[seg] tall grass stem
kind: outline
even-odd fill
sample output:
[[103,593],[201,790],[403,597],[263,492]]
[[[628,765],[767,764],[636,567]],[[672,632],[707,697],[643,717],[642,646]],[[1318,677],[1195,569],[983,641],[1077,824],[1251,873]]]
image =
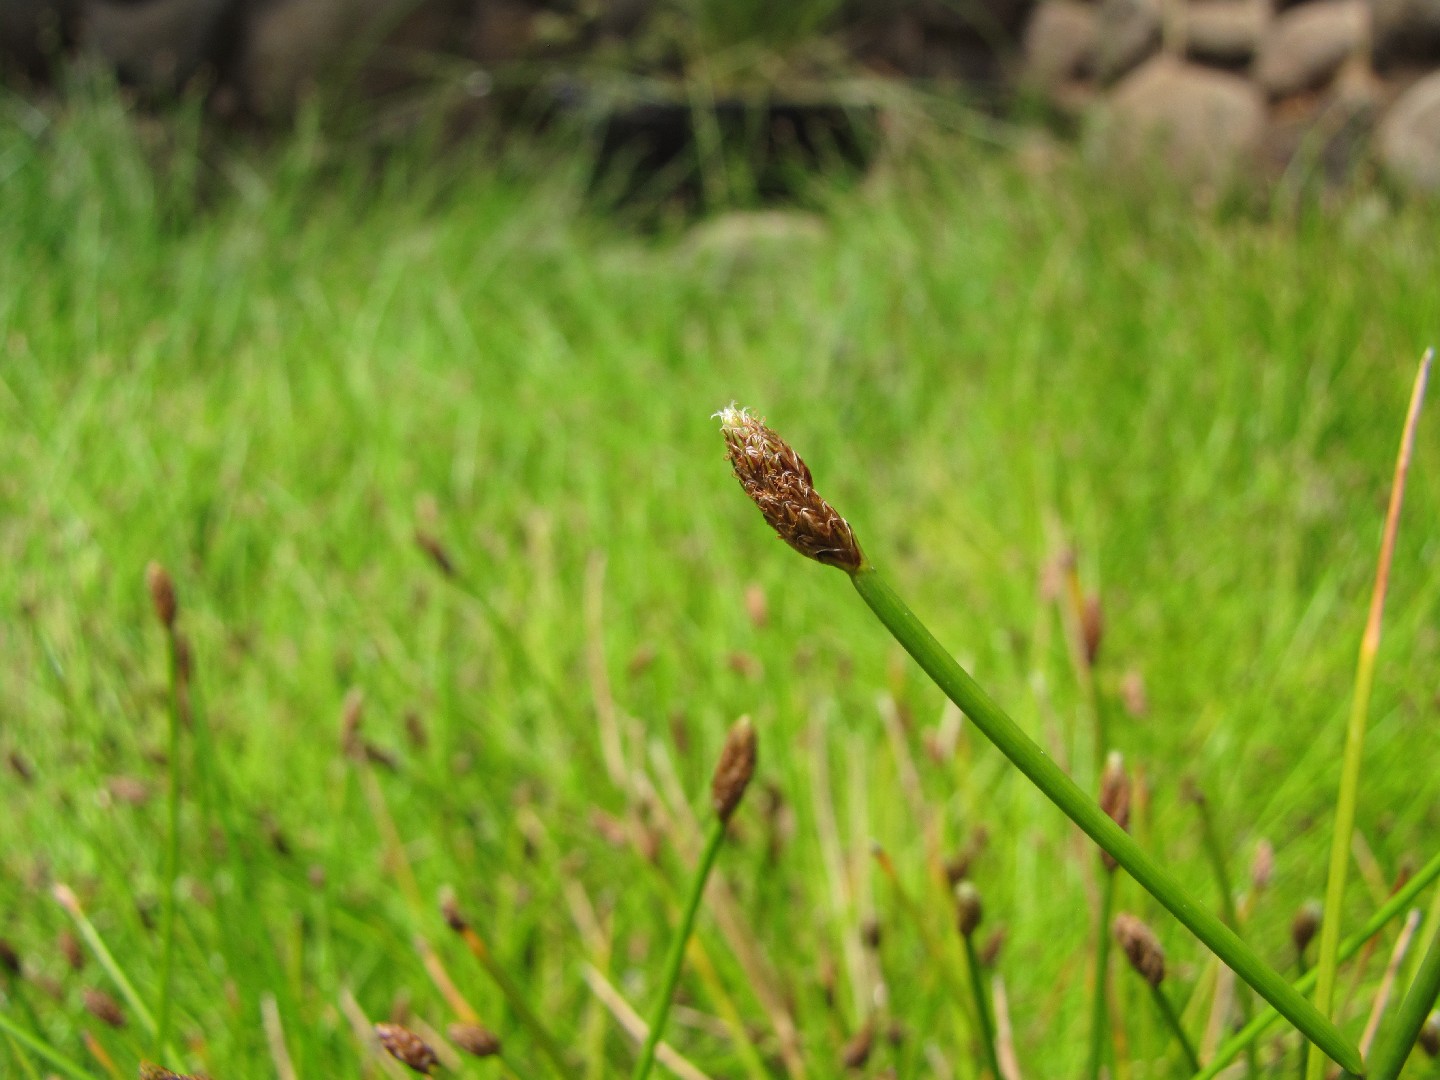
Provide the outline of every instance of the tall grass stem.
[[680,975],[686,948],[710,874],[724,840],[727,822],[718,815],[712,822],[685,902],[680,921],[673,936],[662,973],[660,993],[650,1019],[648,1032],[632,1074],[632,1080],[645,1080],[653,1066],[657,1046],[662,1037]]
[[1086,1074],[1087,1080],[1099,1080],[1105,1056],[1105,1050],[1109,1037],[1108,1000],[1108,976],[1111,941],[1110,927],[1116,883],[1116,872],[1106,870],[1104,874],[1097,923],[1095,970],[1092,999],[1092,1013]]
[[[1321,926],[1316,966],[1317,976],[1315,1006],[1322,1015],[1328,1015],[1333,1007],[1342,909],[1355,821],[1364,741],[1383,619],[1383,612],[1405,487],[1419,415],[1434,354],[1434,348],[1426,350],[1417,370],[1399,446],[1366,624],[1359,649],[1351,707],[1346,729],[1324,904],[1325,916]],[[1307,1080],[1321,1080],[1325,1063],[1313,1049],[1308,1056]]]
[[1395,1080],[1403,1067],[1440,993],[1440,937],[1433,939],[1417,971],[1416,977],[1389,1024],[1385,1027],[1371,1060],[1369,1076],[1371,1080]]
[[982,1043],[986,1063],[994,1080],[1003,1080],[1004,1074],[1001,1070],[996,1047],[995,1027],[987,1000],[983,971],[979,956],[974,944],[973,934],[964,934],[963,939],[970,984],[978,1020],[978,1030]]
[[1010,718],[947,652],[880,575],[868,563],[850,575],[863,600],[930,677],[1019,770],[1187,928],[1313,1042],[1341,1066],[1355,1073],[1363,1068],[1358,1050],[1341,1032],[1210,911],[1191,898],[1169,872],[1152,859]]
[[167,842],[163,875],[162,944],[159,996],[155,1036],[155,1057],[163,1061],[169,1038],[173,991],[176,890],[179,871],[180,827],[182,702],[184,674],[179,644],[173,622],[166,628],[167,636],[170,691],[169,697],[168,742]]
[[[1407,908],[1422,891],[1440,877],[1440,854],[1437,854],[1371,916],[1359,931],[1342,942],[1337,955],[1341,962],[1348,960],[1363,948],[1369,940],[1394,918]],[[1213,1080],[1248,1046],[1252,1044],[1277,1018],[1277,1013],[1267,1008],[1217,1049],[1210,1061],[1192,1080]],[[1314,987],[1318,972],[1312,968],[1294,983],[1295,990],[1303,993]]]

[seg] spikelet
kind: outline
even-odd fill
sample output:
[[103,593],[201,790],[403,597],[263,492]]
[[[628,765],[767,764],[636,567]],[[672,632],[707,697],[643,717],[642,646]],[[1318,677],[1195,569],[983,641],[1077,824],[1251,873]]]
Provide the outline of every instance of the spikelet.
[[450,1039],[458,1047],[467,1053],[480,1058],[495,1056],[501,1053],[501,1042],[498,1036],[481,1025],[473,1023],[457,1023],[450,1024],[447,1033]]
[[763,421],[732,405],[717,413],[735,474],[766,520],[787,544],[810,559],[854,573],[863,565],[863,555],[848,522],[814,490],[810,470],[790,446]]
[[173,580],[167,570],[157,562],[151,562],[147,567],[146,576],[153,607],[160,622],[166,630],[173,630],[178,611],[178,604]]
[[[1131,791],[1130,779],[1124,765],[1123,755],[1113,751],[1108,755],[1101,779],[1099,803],[1102,810],[1123,829],[1128,830],[1130,813]],[[1114,872],[1118,866],[1114,857],[1102,849],[1100,854],[1102,862],[1107,871]]]
[[93,988],[88,988],[83,991],[82,1000],[85,1009],[93,1016],[108,1026],[118,1029],[126,1027],[126,1019],[120,1005],[112,996],[101,990]]
[[374,1031],[382,1046],[390,1055],[416,1072],[427,1074],[440,1062],[434,1050],[412,1031],[398,1024],[381,1022],[374,1025]]
[[1113,932],[1134,969],[1153,987],[1157,987],[1163,982],[1165,975],[1165,962],[1163,950],[1152,930],[1136,916],[1126,913],[1118,914],[1113,923]]
[[954,894],[958,930],[967,939],[976,932],[983,918],[983,905],[978,889],[969,880],[963,880],[955,886]]
[[712,778],[712,804],[721,822],[728,822],[738,806],[755,770],[757,754],[757,741],[754,727],[748,717],[741,717],[730,730]]

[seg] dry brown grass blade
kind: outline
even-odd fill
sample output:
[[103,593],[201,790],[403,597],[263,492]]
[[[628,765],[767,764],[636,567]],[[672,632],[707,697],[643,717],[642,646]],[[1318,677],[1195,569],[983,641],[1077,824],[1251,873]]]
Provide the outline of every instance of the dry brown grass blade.
[[[643,1042],[648,1034],[648,1025],[619,992],[597,969],[587,963],[582,970],[582,975],[593,993],[610,1011],[620,1025],[637,1044]],[[708,1076],[676,1051],[670,1044],[661,1041],[656,1048],[656,1060],[683,1080],[711,1080]]]

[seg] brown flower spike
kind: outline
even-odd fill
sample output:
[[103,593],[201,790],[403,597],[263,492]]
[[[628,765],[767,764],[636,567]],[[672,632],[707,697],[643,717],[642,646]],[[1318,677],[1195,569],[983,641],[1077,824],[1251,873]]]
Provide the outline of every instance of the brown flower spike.
[[732,405],[717,414],[735,474],[768,523],[789,546],[811,559],[854,573],[863,566],[863,555],[848,522],[813,489],[810,470],[790,446],[763,421]]
[[1150,928],[1136,916],[1122,912],[1115,918],[1112,926],[1113,932],[1135,971],[1141,975],[1152,987],[1159,987],[1165,976],[1165,963],[1163,951],[1158,940]]

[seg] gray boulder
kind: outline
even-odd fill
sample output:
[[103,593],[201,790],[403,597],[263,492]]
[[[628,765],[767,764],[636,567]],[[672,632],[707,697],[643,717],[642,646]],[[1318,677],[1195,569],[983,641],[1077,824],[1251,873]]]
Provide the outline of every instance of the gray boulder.
[[1283,12],[1271,25],[1261,41],[1254,69],[1255,78],[1271,97],[1282,97],[1323,86],[1331,80],[1348,58],[1365,50],[1369,39],[1370,15],[1368,0],[1314,0]]
[[1440,0],[1372,0],[1373,26],[1373,52],[1376,65],[1383,70],[1408,62],[1427,65],[1440,64]]
[[1238,67],[1249,63],[1255,54],[1270,19],[1270,6],[1262,0],[1194,0],[1184,8],[1184,33],[1187,55],[1205,62],[1228,67]]
[[1381,124],[1378,137],[1380,159],[1389,174],[1411,189],[1432,194],[1440,194],[1440,72],[1434,72],[1417,82],[1397,99]]
[[1156,52],[1160,47],[1162,32],[1162,14],[1159,0],[1100,0],[1097,27],[1096,73],[1102,82],[1109,84],[1119,79]]
[[1202,184],[1221,185],[1249,170],[1255,160],[1264,128],[1264,102],[1257,88],[1245,78],[1160,55],[1146,63],[1116,86],[1110,98],[1103,128],[1104,148],[1114,165],[1128,170],[1157,157],[1177,175]]
[[1049,89],[1073,79],[1081,78],[1091,74],[1094,66],[1097,35],[1095,8],[1076,0],[1044,0],[1035,10],[1026,29],[1024,40],[1025,73],[1027,81],[1038,87]]

